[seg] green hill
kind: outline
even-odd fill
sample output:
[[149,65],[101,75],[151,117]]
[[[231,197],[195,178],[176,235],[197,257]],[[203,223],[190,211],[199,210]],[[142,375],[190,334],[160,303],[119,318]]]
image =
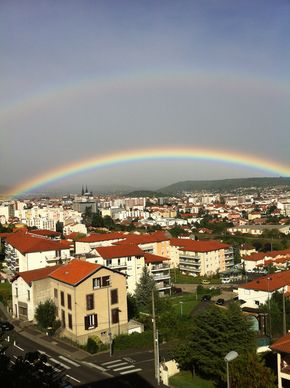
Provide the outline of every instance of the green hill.
[[253,178],[226,179],[220,180],[209,180],[187,181],[183,181],[175,183],[166,187],[161,188],[157,191],[164,193],[171,194],[177,194],[185,191],[189,191],[216,190],[220,192],[241,188],[249,188],[253,187],[258,188],[280,186],[290,186],[290,177],[264,177],[260,178],[257,177]]

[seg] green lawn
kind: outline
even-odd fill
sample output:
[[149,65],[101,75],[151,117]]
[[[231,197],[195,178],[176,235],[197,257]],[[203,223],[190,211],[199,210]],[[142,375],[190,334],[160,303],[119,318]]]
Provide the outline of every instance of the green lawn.
[[213,382],[208,380],[205,380],[197,376],[193,377],[192,379],[192,374],[188,371],[181,371],[181,372],[171,377],[169,381],[170,387],[175,388],[214,388],[215,386]]
[[182,313],[183,316],[189,316],[191,312],[197,305],[200,301],[196,299],[196,294],[188,293],[183,293],[183,294],[171,296],[170,298],[172,302],[172,306],[174,310],[180,314]]
[[210,282],[210,284],[220,284],[221,282],[219,277],[208,278],[197,276],[195,277],[186,275],[182,275],[179,270],[171,270],[171,277],[172,283],[181,284],[201,284],[203,279],[209,280]]

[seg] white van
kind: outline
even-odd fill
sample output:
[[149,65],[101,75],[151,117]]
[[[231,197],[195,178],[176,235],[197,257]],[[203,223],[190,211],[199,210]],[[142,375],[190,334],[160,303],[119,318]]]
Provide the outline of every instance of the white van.
[[230,278],[222,278],[221,281],[222,284],[226,284],[230,283]]

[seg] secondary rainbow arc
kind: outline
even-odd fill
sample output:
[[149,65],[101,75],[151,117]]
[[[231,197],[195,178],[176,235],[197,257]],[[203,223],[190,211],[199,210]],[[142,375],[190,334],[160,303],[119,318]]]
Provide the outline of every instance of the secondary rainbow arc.
[[230,152],[223,150],[192,148],[180,148],[168,147],[166,148],[151,148],[117,152],[95,156],[58,167],[24,182],[14,187],[4,195],[16,197],[32,191],[50,183],[52,183],[62,178],[65,178],[82,172],[118,165],[123,163],[160,160],[198,160],[217,161],[257,169],[276,175],[290,177],[290,166],[249,155],[235,152]]

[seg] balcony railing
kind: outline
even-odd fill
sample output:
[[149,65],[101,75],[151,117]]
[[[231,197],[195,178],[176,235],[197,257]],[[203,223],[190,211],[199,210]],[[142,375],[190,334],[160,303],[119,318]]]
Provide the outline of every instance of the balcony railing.
[[155,265],[151,266],[151,271],[153,272],[163,270],[167,270],[171,267],[167,264],[161,264],[159,265]]
[[170,273],[166,273],[162,274],[157,274],[153,275],[153,279],[157,281],[163,279],[170,279],[171,277],[170,278]]
[[196,273],[200,273],[201,272],[200,268],[196,268],[187,266],[182,266],[180,265],[179,267],[180,271],[184,271]]

